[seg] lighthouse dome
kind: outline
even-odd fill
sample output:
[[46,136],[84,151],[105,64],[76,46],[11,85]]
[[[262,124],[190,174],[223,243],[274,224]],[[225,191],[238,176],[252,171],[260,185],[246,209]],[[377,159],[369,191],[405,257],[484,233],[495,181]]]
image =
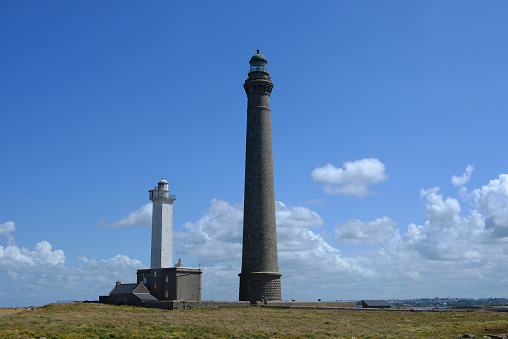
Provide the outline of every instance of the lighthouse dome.
[[164,176],[158,183],[158,190],[161,191],[161,190],[164,191],[168,191],[168,183],[164,178]]
[[258,49],[256,54],[252,56],[249,62],[250,63],[257,62],[261,61],[266,63],[268,62],[266,58],[261,53],[260,55],[260,50]]
[[267,60],[263,55],[259,53],[259,49],[258,49],[256,54],[252,56],[249,62],[250,64],[250,72],[259,72],[259,71],[263,72],[267,72]]

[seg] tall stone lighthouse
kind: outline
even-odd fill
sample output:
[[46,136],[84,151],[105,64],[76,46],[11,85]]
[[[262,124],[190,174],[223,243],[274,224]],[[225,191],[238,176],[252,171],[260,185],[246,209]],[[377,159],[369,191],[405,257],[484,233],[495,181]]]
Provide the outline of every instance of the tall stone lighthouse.
[[158,183],[158,188],[149,191],[149,199],[153,202],[152,219],[151,253],[151,269],[155,269],[173,267],[173,259],[172,255],[173,243],[173,203],[176,198],[173,194],[169,195],[168,182],[163,178]]
[[270,96],[273,86],[271,79],[267,70],[267,59],[258,51],[250,60],[250,71],[244,84],[244,88],[248,97],[245,175],[244,208],[242,261],[242,269],[239,275],[240,279],[239,301],[281,300],[281,285],[278,264],[276,223],[272,150]]

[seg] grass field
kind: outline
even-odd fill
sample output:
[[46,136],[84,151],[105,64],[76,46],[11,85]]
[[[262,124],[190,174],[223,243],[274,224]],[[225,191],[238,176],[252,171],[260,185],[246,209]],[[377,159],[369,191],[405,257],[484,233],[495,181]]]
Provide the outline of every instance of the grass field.
[[0,338],[178,338],[182,337],[199,338],[364,338],[456,338],[463,334],[474,334],[477,338],[484,334],[508,333],[508,312],[498,312],[479,310],[464,312],[451,311],[441,312],[385,311],[324,310],[310,309],[242,308],[200,309],[172,311],[126,306],[118,306],[90,303],[73,303],[71,304],[51,304],[36,310],[26,310],[0,317]]

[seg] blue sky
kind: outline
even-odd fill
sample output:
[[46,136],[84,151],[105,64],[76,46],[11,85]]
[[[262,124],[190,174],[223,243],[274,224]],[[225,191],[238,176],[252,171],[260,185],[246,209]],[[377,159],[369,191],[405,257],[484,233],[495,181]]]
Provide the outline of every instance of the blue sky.
[[324,1],[313,3],[299,1],[257,2],[154,1],[147,3],[129,1],[43,2],[0,2],[0,108],[1,120],[0,147],[0,291],[0,306],[40,305],[58,300],[92,300],[109,292],[115,281],[134,282],[136,269],[150,265],[150,210],[148,192],[164,175],[177,199],[174,204],[175,252],[186,266],[203,268],[203,299],[237,300],[239,283],[246,113],[246,96],[243,89],[251,56],[258,47],[268,60],[268,69],[275,85],[271,96],[274,169],[283,299],[371,299],[425,297],[508,297],[508,175],[508,159],[505,154],[508,98],[507,2],[501,1]]

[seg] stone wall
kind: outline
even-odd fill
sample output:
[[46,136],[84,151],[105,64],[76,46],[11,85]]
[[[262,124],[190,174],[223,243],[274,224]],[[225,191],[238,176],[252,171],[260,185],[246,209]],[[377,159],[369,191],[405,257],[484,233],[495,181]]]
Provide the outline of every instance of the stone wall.
[[301,307],[334,308],[356,308],[356,301],[278,301],[272,300],[274,301],[267,301],[265,306],[278,307]]
[[[198,308],[208,308],[231,307],[249,307],[254,305],[247,301],[165,301],[160,300],[156,301],[142,301],[141,306],[149,308],[157,308],[161,309],[174,310]],[[268,301],[265,303],[259,302],[255,303],[255,306],[260,307],[280,307],[284,308],[293,307],[331,308],[356,308],[356,301],[324,301],[308,302],[300,301],[302,302],[280,301]]]
[[[243,236],[242,257],[242,267],[240,275],[239,300],[254,302],[264,300],[281,300],[281,286],[278,262],[276,222],[271,125],[270,96],[273,86],[270,76],[266,71],[255,71],[250,73],[244,84],[244,88],[248,98],[247,113],[247,126],[245,172]],[[266,66],[265,59],[262,65]]]
[[155,308],[173,310],[187,309],[198,308],[208,308],[231,307],[247,307],[251,306],[250,302],[246,301],[182,301],[165,301],[160,300],[156,301],[142,301],[141,306],[149,308]]
[[172,300],[199,301],[201,298],[201,278],[202,270],[190,268],[170,267],[172,268],[152,269],[137,270],[137,283],[143,283],[154,297],[160,300]]

